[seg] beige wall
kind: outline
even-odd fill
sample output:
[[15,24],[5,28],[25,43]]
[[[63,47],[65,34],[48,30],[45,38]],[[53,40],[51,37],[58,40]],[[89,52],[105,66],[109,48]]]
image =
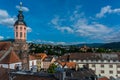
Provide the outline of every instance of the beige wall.
[[42,68],[47,69],[49,68],[50,64],[54,63],[55,59],[54,57],[51,61],[52,62],[48,62],[44,61],[42,63]]
[[[24,25],[16,25],[14,31],[15,29],[14,36],[15,34],[15,39],[17,39],[20,40],[18,39],[26,40],[26,26]],[[20,37],[20,33],[22,32],[22,37]],[[17,32],[18,34],[19,35],[16,34]],[[16,27],[17,27],[17,28],[16,29]]]

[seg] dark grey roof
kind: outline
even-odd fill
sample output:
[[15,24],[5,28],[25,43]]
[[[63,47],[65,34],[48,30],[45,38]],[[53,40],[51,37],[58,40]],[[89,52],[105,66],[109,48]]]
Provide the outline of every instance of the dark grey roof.
[[[69,59],[70,60],[120,60],[120,53],[71,53]],[[62,61],[63,60],[67,61],[65,60],[67,60],[67,55],[64,55],[60,57],[57,59]]]
[[53,58],[54,57],[47,57],[43,60],[46,62],[50,62]]

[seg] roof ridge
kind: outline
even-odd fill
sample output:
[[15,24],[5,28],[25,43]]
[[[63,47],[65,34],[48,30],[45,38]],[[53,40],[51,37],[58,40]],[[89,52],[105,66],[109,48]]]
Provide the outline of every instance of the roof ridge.
[[7,55],[9,55],[9,54],[12,49],[11,45],[10,47],[0,59],[1,62]]

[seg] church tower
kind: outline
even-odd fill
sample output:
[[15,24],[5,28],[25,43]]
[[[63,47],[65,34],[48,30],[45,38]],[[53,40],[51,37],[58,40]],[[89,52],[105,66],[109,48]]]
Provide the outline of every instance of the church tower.
[[20,2],[20,7],[19,12],[17,18],[19,19],[15,22],[14,27],[15,42],[16,41],[26,41],[26,26],[27,26],[24,20],[24,17],[22,9],[22,2]]
[[26,42],[26,35],[27,33],[26,28],[27,26],[24,20],[24,17],[22,9],[22,2],[20,2],[20,7],[19,12],[17,18],[18,16],[18,18],[14,25],[14,29],[15,41],[13,44],[14,50],[18,55],[22,62],[22,69],[24,70],[28,70],[29,68],[29,58],[28,54],[29,56],[28,52],[29,48],[28,49],[28,44]]

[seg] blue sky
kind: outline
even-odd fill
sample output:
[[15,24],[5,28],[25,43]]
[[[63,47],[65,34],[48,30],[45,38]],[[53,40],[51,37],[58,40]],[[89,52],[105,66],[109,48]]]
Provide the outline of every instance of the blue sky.
[[5,39],[14,38],[14,29],[13,25],[17,18],[19,3],[22,1],[25,20],[27,24],[28,33],[27,34],[27,41],[31,41],[35,42],[44,43],[64,44],[87,43],[94,43],[115,42],[120,41],[120,0],[29,0],[4,0],[0,0],[0,39]]

